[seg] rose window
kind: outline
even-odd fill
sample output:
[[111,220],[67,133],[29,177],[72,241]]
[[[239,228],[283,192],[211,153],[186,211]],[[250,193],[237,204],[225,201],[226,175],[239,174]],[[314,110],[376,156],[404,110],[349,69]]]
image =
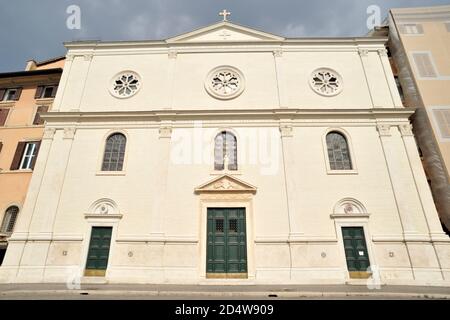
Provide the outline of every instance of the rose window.
[[136,73],[132,72],[126,72],[120,74],[114,78],[112,86],[111,91],[113,95],[119,98],[127,98],[132,96],[137,93],[141,85],[141,82],[139,77]]
[[318,93],[322,95],[328,96],[332,96],[338,94],[342,89],[342,80],[340,76],[335,72],[329,69],[320,69],[313,72],[310,84],[313,89]]
[[244,80],[243,76],[237,69],[230,67],[220,67],[215,69],[211,72],[207,78],[205,85],[208,92],[214,97],[220,99],[231,99],[237,97],[243,91],[244,87]]

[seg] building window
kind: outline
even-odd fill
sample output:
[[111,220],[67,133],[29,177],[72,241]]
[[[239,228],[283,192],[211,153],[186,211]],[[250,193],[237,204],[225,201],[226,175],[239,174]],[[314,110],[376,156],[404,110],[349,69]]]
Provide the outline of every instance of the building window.
[[237,160],[237,140],[235,136],[231,133],[227,131],[223,131],[216,136],[215,141],[215,170],[224,170],[227,163],[228,163],[228,170],[235,171],[238,169]]
[[119,133],[114,133],[108,137],[105,148],[102,166],[102,171],[122,171],[123,167],[126,145],[126,138],[123,134]]
[[134,72],[129,71],[121,73],[113,78],[111,87],[110,91],[112,95],[118,98],[128,98],[136,94],[139,90],[141,86],[141,80],[138,74]]
[[424,34],[423,27],[421,24],[404,24],[399,26],[401,34],[410,34],[412,35],[415,34]]
[[227,100],[235,98],[239,96],[243,91],[245,87],[245,80],[244,76],[241,71],[233,67],[229,66],[221,66],[212,70],[208,75],[205,81],[205,88],[208,93],[213,97],[218,99]]
[[54,98],[56,95],[58,87],[57,85],[50,85],[48,86],[38,86],[36,90],[35,99],[45,99]]
[[319,94],[325,96],[333,96],[339,94],[342,90],[343,86],[342,85],[342,79],[340,75],[336,72],[330,69],[323,68],[325,69],[319,69],[314,71],[311,76],[310,84],[313,90]]
[[327,148],[330,166],[330,170],[353,170],[352,161],[351,162],[350,151],[348,146],[347,139],[341,133],[337,132],[329,132],[326,138]]
[[418,73],[421,78],[435,78],[437,77],[437,73],[435,69],[434,65],[432,61],[431,54],[428,52],[414,52],[416,53],[412,53],[412,56]]
[[40,146],[40,142],[19,142],[13,160],[11,167],[11,170],[33,170],[36,162],[36,160]]
[[0,101],[15,101],[19,100],[22,90],[21,88],[10,88],[8,89],[0,89]]
[[32,165],[34,161],[34,159],[37,155],[37,143],[35,142],[31,142],[26,144],[25,148],[21,162],[20,167],[21,170],[32,169]]
[[0,232],[3,234],[9,234],[13,232],[14,228],[17,218],[19,212],[19,208],[16,206],[11,206],[6,210],[1,227]]
[[38,106],[37,109],[33,123],[33,125],[40,125],[44,124],[44,120],[42,118],[41,120],[40,114],[43,113],[47,112],[49,107],[47,106]]
[[433,109],[433,115],[439,129],[440,135],[442,139],[450,139],[450,108],[440,108],[436,109]]

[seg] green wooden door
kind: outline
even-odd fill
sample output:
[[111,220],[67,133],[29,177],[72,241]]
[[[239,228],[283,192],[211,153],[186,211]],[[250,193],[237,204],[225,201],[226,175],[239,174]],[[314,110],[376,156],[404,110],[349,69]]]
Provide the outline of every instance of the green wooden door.
[[245,208],[209,208],[207,214],[207,275],[212,278],[217,277],[224,278],[241,278],[247,276],[247,259],[246,236],[246,231]]
[[87,260],[86,269],[85,275],[90,276],[104,276],[107,268],[109,256],[111,239],[112,231],[112,227],[93,227],[92,229]]
[[348,270],[352,278],[367,278],[370,274],[367,270],[370,264],[366,242],[364,233],[364,229],[361,227],[343,227],[342,229],[344,245],[345,252]]

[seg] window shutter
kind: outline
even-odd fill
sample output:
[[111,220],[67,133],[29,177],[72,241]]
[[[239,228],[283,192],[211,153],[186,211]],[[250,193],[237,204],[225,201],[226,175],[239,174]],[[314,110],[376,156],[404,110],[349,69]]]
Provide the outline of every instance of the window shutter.
[[429,55],[428,53],[414,53],[413,56],[414,61],[418,71],[420,77],[437,77],[436,71],[435,71]]
[[58,88],[58,85],[55,85],[53,88],[51,96],[53,98],[56,96]]
[[33,125],[40,125],[44,123],[45,122],[41,119],[40,114],[48,111],[48,106],[39,106],[37,109],[35,117],[33,123]]
[[6,90],[5,88],[1,88],[0,91],[0,101],[3,101],[6,91]]
[[0,144],[0,154],[3,146],[3,143],[1,141]]
[[417,32],[417,34],[424,34],[424,30],[422,25],[420,24],[416,24]]
[[35,97],[35,99],[37,99],[41,98],[44,87],[42,86],[38,86],[36,90]]
[[0,126],[4,126],[6,122],[7,117],[9,113],[9,109],[0,109]]
[[39,141],[40,142],[36,142],[35,153],[35,155],[32,160],[31,166],[31,170],[35,170],[34,169],[37,159],[39,152],[41,142]]
[[14,101],[18,101],[20,98],[22,92],[22,88],[18,88],[17,87],[16,92],[13,99]]
[[450,138],[450,109],[440,109],[436,110],[433,110],[434,116],[438,125],[440,133],[442,138]]
[[18,170],[22,159],[23,154],[26,144],[26,142],[19,142],[17,148],[11,165],[10,170]]

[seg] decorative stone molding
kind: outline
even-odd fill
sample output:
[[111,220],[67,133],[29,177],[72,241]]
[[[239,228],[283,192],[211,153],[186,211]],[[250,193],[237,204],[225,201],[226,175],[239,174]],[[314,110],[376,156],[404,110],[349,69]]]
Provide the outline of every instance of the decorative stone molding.
[[279,58],[283,56],[283,51],[280,49],[276,50],[274,50],[273,53],[274,57],[275,57]]
[[89,213],[92,214],[104,215],[109,214],[119,214],[118,210],[117,205],[113,200],[109,199],[99,199],[92,204],[89,210]]
[[367,57],[369,52],[369,50],[367,49],[358,49],[358,52],[361,57]]
[[171,59],[176,59],[178,54],[178,52],[173,50],[169,50],[171,51],[168,51],[168,58]]
[[284,125],[280,125],[279,130],[280,128],[281,137],[293,137],[293,129],[292,125],[286,124],[282,124]]
[[225,174],[210,181],[198,187],[194,190],[196,194],[206,194],[204,193],[210,194],[239,193],[243,193],[256,194],[257,188],[247,183],[229,175]]
[[113,200],[104,198],[105,199],[100,199],[94,202],[90,207],[88,212],[84,215],[86,219],[101,218],[113,219],[120,220],[123,215],[119,211],[117,204]]
[[70,128],[64,128],[64,134],[63,139],[74,139],[76,131],[76,128],[72,127],[68,127]]
[[377,129],[379,133],[380,136],[391,136],[390,129],[391,129],[391,125],[385,124],[380,124],[382,125],[377,125]]
[[404,125],[399,125],[399,130],[403,137],[404,136],[413,136],[412,125],[410,124],[402,124]]
[[379,55],[382,56],[387,56],[387,51],[384,47],[383,49],[379,49],[377,50]]
[[247,201],[251,201],[253,196],[253,194],[248,193],[230,192],[232,193],[205,193],[200,195],[201,199],[201,200],[205,201],[209,200],[220,201],[234,201],[238,202]]
[[83,56],[85,61],[91,61],[93,57],[93,54],[86,54]]
[[172,127],[170,126],[161,126],[159,129],[159,138],[171,138],[172,132]]
[[43,134],[43,140],[52,140],[54,137],[56,130],[55,128],[45,128]]
[[334,215],[348,215],[352,216],[364,214],[367,214],[367,211],[364,205],[359,201],[355,199],[351,198],[345,198],[341,200],[335,205],[333,212]]
[[66,56],[66,61],[73,61],[74,59],[74,55],[73,54],[69,54],[67,55]]

